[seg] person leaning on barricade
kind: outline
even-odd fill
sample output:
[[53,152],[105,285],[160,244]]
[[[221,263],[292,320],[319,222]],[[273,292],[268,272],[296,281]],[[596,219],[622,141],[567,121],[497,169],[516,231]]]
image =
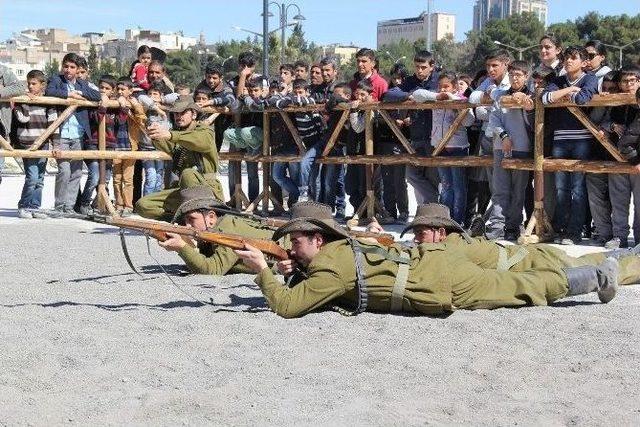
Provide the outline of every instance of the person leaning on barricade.
[[210,127],[200,125],[195,119],[200,107],[189,97],[182,97],[171,107],[166,110],[174,114],[176,130],[170,131],[156,124],[150,125],[147,129],[147,134],[153,141],[153,145],[159,150],[173,156],[173,170],[180,178],[177,184],[178,188],[167,189],[141,198],[135,205],[135,212],[142,216],[147,218],[168,220],[172,218],[180,202],[179,188],[186,188],[202,184],[210,186],[216,198],[220,200],[224,199],[222,187],[217,177],[219,166],[218,153],[215,146],[213,132]]
[[331,304],[355,306],[354,314],[368,310],[382,312],[412,313],[426,315],[443,315],[458,309],[489,309],[503,307],[520,307],[530,305],[546,305],[564,297],[596,292],[602,302],[608,302],[615,297],[617,289],[618,261],[610,256],[599,264],[576,269],[550,265],[543,269],[529,269],[519,272],[481,268],[471,260],[457,246],[444,243],[425,243],[409,249],[397,244],[386,247],[369,241],[354,239],[332,219],[330,207],[314,202],[301,202],[294,206],[292,219],[275,231],[274,240],[289,234],[292,243],[291,256],[295,261],[286,260],[278,263],[279,272],[289,275],[295,267],[300,270],[301,280],[293,287],[284,286],[277,280],[265,261],[263,253],[249,245],[236,252],[257,276],[255,280],[273,311],[285,318],[297,317]]

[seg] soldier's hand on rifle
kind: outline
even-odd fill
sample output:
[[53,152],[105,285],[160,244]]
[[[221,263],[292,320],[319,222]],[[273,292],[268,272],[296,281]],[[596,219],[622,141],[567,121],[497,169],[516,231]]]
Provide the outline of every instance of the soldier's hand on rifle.
[[385,232],[383,228],[375,218],[375,216],[367,226],[366,231],[374,233],[382,233]]
[[245,243],[245,249],[241,250],[233,250],[242,260],[245,265],[251,269],[254,273],[258,273],[268,266],[264,256],[262,252],[256,248],[250,245]]
[[298,266],[298,264],[292,259],[286,259],[288,260],[277,261],[276,266],[278,273],[284,276],[288,276],[292,275],[295,270]]
[[168,239],[163,242],[158,240],[159,245],[167,250],[171,251],[175,251],[177,252],[183,248],[187,243],[183,239],[181,235],[169,232],[166,232]]
[[149,137],[153,140],[167,140],[171,139],[171,135],[170,131],[162,127],[161,127],[159,123],[152,123],[147,129],[147,133]]

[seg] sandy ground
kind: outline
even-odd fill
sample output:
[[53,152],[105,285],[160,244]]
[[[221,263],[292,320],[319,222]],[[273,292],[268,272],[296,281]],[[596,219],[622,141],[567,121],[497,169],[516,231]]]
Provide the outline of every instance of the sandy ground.
[[[0,425],[426,425],[640,425],[640,286],[625,287],[610,305],[599,304],[595,295],[573,298],[549,307],[456,312],[447,318],[406,317],[366,313],[350,319],[333,312],[315,313],[296,320],[282,320],[268,310],[251,276],[212,277],[179,275],[180,258],[151,245],[151,250],[185,292],[214,305],[202,305],[169,283],[147,251],[143,236],[128,237],[131,254],[144,276],[133,275],[124,261],[114,229],[77,220],[20,220],[15,217],[16,193],[23,177],[6,177],[0,188]],[[50,206],[52,183],[48,177],[44,206]],[[591,249],[578,247],[576,254]]]

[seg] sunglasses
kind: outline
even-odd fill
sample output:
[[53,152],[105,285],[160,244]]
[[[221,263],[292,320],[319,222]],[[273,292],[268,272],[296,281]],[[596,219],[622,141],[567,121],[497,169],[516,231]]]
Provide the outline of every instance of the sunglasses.
[[599,56],[599,54],[597,53],[590,52],[592,53],[587,53],[587,59],[592,60],[597,56]]

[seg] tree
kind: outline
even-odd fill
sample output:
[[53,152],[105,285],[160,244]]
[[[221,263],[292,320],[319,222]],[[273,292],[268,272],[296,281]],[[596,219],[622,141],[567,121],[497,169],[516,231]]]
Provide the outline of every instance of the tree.
[[90,46],[88,55],[87,60],[89,70],[87,70],[91,73],[92,73],[96,72],[98,68],[98,58],[96,48],[94,44],[91,44]]
[[177,84],[184,84],[192,88],[196,86],[200,81],[202,76],[198,54],[190,50],[182,50],[178,51],[173,51],[168,53],[165,62],[166,71],[172,81]]
[[60,64],[58,60],[54,58],[53,60],[49,62],[45,65],[45,69],[43,71],[47,78],[50,78],[54,76],[60,72]]

